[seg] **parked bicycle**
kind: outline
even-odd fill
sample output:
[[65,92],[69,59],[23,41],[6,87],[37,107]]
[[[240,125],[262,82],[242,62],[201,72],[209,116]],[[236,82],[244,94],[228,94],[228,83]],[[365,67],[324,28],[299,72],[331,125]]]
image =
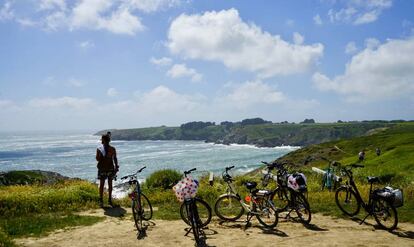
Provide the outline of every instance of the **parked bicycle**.
[[323,189],[326,188],[330,191],[335,190],[340,186],[341,178],[335,174],[339,171],[338,168],[339,163],[335,161],[332,161],[326,158],[322,157],[321,158],[329,163],[328,168],[326,169],[321,182],[321,190],[325,190]]
[[366,220],[368,216],[374,216],[376,222],[383,228],[390,231],[396,229],[398,222],[398,217],[396,208],[403,206],[403,195],[401,190],[397,189],[395,191],[392,187],[387,187],[380,189],[373,189],[373,184],[380,182],[379,177],[367,177],[367,181],[370,183],[369,198],[367,204],[363,199],[354,181],[352,169],[355,168],[362,168],[365,166],[358,164],[353,164],[341,168],[341,173],[348,178],[347,182],[336,190],[335,199],[337,205],[342,212],[349,216],[354,216],[359,213],[361,206],[368,213],[360,223],[361,224]]
[[234,221],[238,219],[247,211],[247,222],[248,224],[254,215],[262,225],[268,228],[274,228],[278,222],[278,214],[276,208],[273,204],[271,197],[272,192],[268,190],[260,190],[256,189],[257,183],[255,182],[247,182],[244,184],[249,191],[249,195],[246,197],[248,204],[244,202],[242,198],[237,192],[233,185],[234,180],[228,172],[235,167],[234,166],[226,167],[224,172],[222,174],[223,179],[227,184],[227,192],[219,197],[216,202],[214,207],[216,215],[223,220],[230,221]]
[[[266,169],[262,172],[264,173],[263,180],[263,185],[267,185],[271,179],[277,183],[277,187],[271,192],[270,198],[277,209],[278,213],[287,212],[286,219],[290,218],[293,211],[295,211],[301,222],[305,224],[309,224],[311,220],[311,212],[309,203],[304,194],[307,190],[306,179],[304,175],[300,173],[289,174],[285,166],[288,163],[269,163],[262,161],[262,163],[266,165]],[[276,168],[277,170],[277,175],[273,175],[271,171]]]
[[[194,168],[184,172],[184,178],[178,184],[174,186],[174,190],[178,199],[183,202],[182,206],[180,207],[180,211],[183,221],[190,225],[191,227],[184,236],[187,236],[192,230],[196,246],[205,246],[205,235],[202,229],[204,227],[210,222],[211,218],[211,209],[208,204],[201,199],[196,197],[196,193],[198,188],[198,181],[187,176],[192,172],[196,170],[196,168]],[[198,205],[207,206],[207,210],[209,215],[210,215],[208,221],[203,222],[200,218],[198,209]],[[184,208],[184,210],[181,209]]]
[[151,219],[153,214],[153,210],[150,202],[146,196],[142,193],[139,181],[138,180],[137,175],[147,167],[144,166],[135,173],[133,174],[122,177],[121,180],[129,179],[128,184],[133,187],[132,192],[127,195],[131,198],[132,204],[132,209],[135,225],[138,231],[139,235],[143,234],[145,231],[143,224],[143,220],[147,221]]

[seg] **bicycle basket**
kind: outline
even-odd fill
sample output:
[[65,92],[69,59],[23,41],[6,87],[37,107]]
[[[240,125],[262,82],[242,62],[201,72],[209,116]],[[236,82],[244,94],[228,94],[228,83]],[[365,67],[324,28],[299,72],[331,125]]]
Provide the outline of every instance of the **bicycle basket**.
[[306,177],[304,174],[300,173],[295,173],[288,176],[288,187],[298,192],[303,192],[307,191]]
[[384,198],[393,204],[394,207],[399,207],[403,206],[403,194],[402,190],[398,189],[394,189],[391,187],[388,186],[384,188],[376,190],[375,193],[378,196]]
[[174,191],[177,198],[180,202],[182,202],[187,198],[191,198],[195,197],[196,194],[198,189],[199,184],[197,180],[189,176],[184,178],[180,181],[173,187],[173,191]]

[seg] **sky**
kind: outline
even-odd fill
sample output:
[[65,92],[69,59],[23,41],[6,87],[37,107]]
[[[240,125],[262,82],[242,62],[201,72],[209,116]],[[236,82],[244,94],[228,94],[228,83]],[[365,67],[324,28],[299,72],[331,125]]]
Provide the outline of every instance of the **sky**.
[[239,1],[163,0],[0,0],[0,131],[47,130],[97,130],[111,128],[132,128],[167,125],[176,126],[189,121],[239,121],[246,118],[260,117],[275,122],[299,122],[309,117],[321,122],[385,119],[414,119],[414,0],[294,0],[290,1],[274,0]]

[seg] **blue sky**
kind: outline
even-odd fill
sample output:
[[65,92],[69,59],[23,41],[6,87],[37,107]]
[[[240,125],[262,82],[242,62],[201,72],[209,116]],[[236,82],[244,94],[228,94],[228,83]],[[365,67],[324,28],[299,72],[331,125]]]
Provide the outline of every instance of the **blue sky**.
[[339,120],[414,119],[414,1],[389,0],[239,1],[137,0],[0,0],[0,130],[48,130],[126,128],[166,125],[175,126],[188,121],[238,121],[245,118],[260,117],[277,122],[284,120],[298,122],[306,118],[313,118],[319,122],[331,122]]

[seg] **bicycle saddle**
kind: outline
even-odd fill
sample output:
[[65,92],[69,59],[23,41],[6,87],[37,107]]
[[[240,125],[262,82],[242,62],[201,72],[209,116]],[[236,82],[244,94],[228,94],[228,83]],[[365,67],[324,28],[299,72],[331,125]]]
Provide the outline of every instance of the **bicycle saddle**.
[[380,181],[378,177],[374,177],[368,176],[367,179],[369,183],[381,182]]
[[257,184],[257,183],[253,181],[254,182],[246,182],[245,185],[247,189],[251,190],[255,188],[256,188]]

